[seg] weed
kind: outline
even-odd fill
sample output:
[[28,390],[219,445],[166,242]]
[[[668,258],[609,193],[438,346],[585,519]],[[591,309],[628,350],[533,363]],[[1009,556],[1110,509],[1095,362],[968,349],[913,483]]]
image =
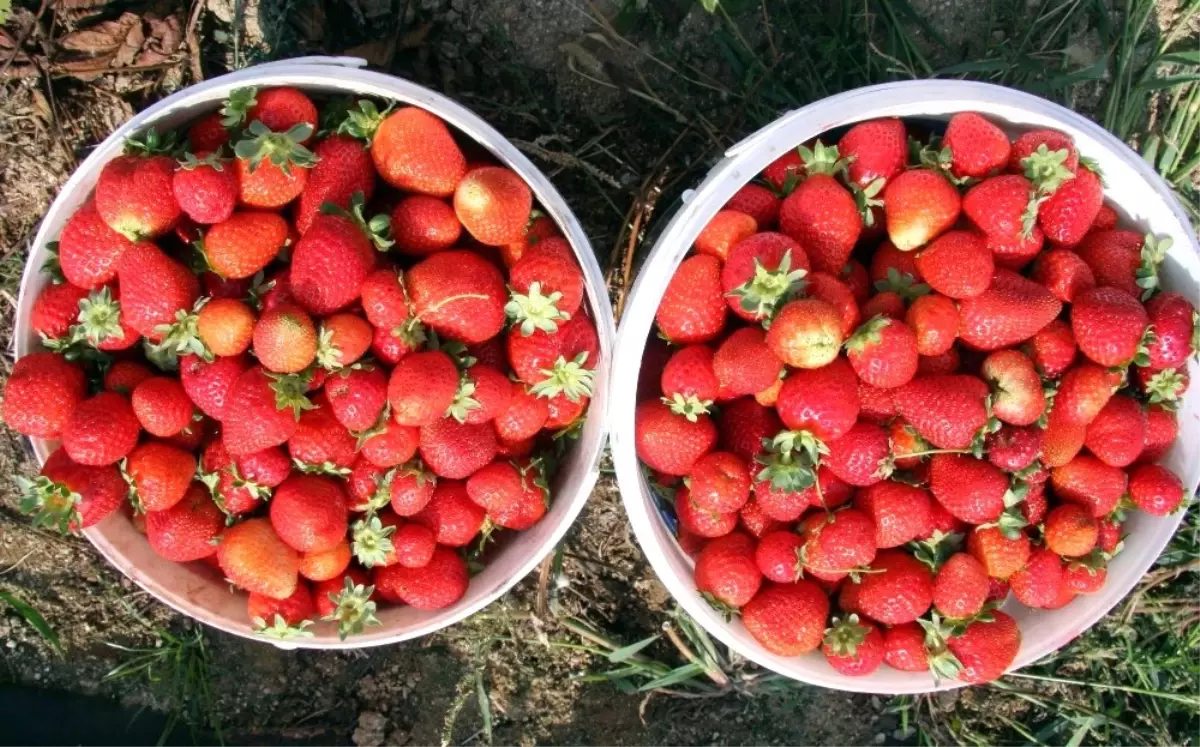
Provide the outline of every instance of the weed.
[[57,632],[45,619],[37,609],[24,601],[11,592],[0,590],[0,601],[4,602],[21,616],[51,647],[60,657],[64,656],[64,651],[61,645]]

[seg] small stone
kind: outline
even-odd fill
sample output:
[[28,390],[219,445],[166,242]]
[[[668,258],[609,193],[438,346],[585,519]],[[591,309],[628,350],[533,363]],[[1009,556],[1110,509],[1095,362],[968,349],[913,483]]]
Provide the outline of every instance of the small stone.
[[358,725],[352,736],[352,740],[357,747],[379,747],[384,744],[388,719],[380,713],[371,711],[364,711],[359,714]]
[[873,740],[874,744],[884,744],[887,739],[887,735],[881,732],[874,735]]

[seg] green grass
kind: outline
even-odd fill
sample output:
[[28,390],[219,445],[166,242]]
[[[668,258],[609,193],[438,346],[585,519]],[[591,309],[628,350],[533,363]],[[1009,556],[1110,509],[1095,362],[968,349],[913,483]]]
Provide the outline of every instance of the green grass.
[[61,645],[59,637],[56,631],[45,619],[37,609],[9,591],[0,590],[0,601],[12,609],[32,627],[39,635],[60,657],[64,656],[64,651]]

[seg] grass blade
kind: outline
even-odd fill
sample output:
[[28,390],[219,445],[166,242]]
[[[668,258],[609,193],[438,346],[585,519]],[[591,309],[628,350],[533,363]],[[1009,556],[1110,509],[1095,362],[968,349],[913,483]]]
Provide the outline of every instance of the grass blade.
[[610,653],[607,658],[610,663],[620,663],[625,661],[658,640],[661,636],[657,634],[618,649]]
[[704,667],[698,662],[693,662],[677,668],[663,676],[647,683],[638,688],[639,692],[643,692],[668,687],[694,678],[704,673]]
[[65,652],[61,646],[59,638],[56,632],[36,609],[8,591],[0,591],[0,598],[20,614],[55,651],[61,657],[65,656]]

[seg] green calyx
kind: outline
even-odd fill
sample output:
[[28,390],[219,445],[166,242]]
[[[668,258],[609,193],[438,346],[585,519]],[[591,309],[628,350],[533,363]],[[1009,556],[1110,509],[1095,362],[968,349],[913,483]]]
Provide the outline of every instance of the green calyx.
[[1139,265],[1136,271],[1136,285],[1142,289],[1141,300],[1146,301],[1161,290],[1158,271],[1173,243],[1172,239],[1167,236],[1158,237],[1153,234],[1147,233],[1144,238],[1143,245],[1141,249]]
[[764,452],[756,459],[763,468],[756,474],[756,480],[770,483],[773,489],[796,494],[815,486],[819,491],[817,472],[822,456],[828,455],[828,448],[808,431],[782,431],[771,439],[764,439]]
[[326,461],[319,463],[313,463],[307,462],[293,457],[293,465],[299,471],[306,474],[320,475],[344,479],[348,477],[351,472],[350,468],[340,466],[330,461]]
[[221,158],[218,152],[212,152],[202,158],[197,158],[197,156],[190,152],[186,152],[178,161],[179,167],[183,170],[191,171],[205,165],[217,171],[223,171],[225,166],[228,162],[227,159]]
[[914,557],[923,563],[936,573],[949,558],[961,548],[965,535],[958,532],[944,533],[936,529],[928,539],[911,541],[908,546],[913,552]]
[[176,312],[175,322],[168,325],[160,325],[154,330],[162,334],[162,339],[157,345],[169,354],[176,357],[189,354],[194,354],[208,362],[214,361],[214,357],[212,353],[199,337],[198,330],[198,313],[208,301],[208,297],[202,297],[191,310],[181,309]]
[[391,334],[401,340],[405,345],[414,350],[419,348],[426,342],[427,338],[425,328],[416,317],[410,317],[391,330]]
[[867,348],[882,344],[882,331],[888,327],[892,322],[890,318],[880,313],[858,327],[845,343],[847,352],[863,353]]
[[559,309],[558,304],[562,297],[562,293],[557,291],[552,292],[548,295],[544,294],[540,282],[532,282],[524,295],[510,290],[510,299],[504,308],[506,315],[517,324],[522,335],[528,337],[538,330],[548,333],[557,332],[559,322],[564,322],[572,318],[570,314]]
[[49,276],[53,284],[59,285],[65,282],[65,277],[63,274],[59,257],[59,242],[53,241],[47,243],[45,249],[47,257],[40,268],[40,272]]
[[1187,380],[1177,369],[1166,369],[1156,373],[1146,382],[1145,389],[1149,403],[1158,404],[1169,410],[1175,410],[1179,407],[1181,394],[1186,390]]
[[914,277],[908,273],[902,273],[895,267],[889,267],[886,278],[877,281],[874,285],[876,290],[882,292],[890,291],[896,293],[906,302],[910,303],[917,298],[931,293],[931,288],[927,284],[917,283]]
[[18,507],[21,512],[32,517],[32,522],[35,527],[52,528],[65,535],[80,526],[81,520],[79,509],[82,499],[81,495],[73,491],[63,483],[56,482],[45,476],[39,476],[32,479],[22,476],[18,476],[14,478],[20,494]]
[[229,468],[234,479],[232,486],[236,489],[238,488],[247,490],[256,500],[267,501],[272,497],[272,491],[270,487],[248,479],[242,476],[236,464],[232,464]]
[[695,394],[686,396],[676,392],[670,397],[663,396],[662,401],[669,406],[673,413],[684,416],[690,422],[697,422],[699,416],[708,414],[713,402],[712,400],[700,400]]
[[119,302],[113,298],[110,290],[107,286],[91,292],[88,297],[80,300],[79,305],[78,327],[80,336],[94,346],[109,339],[122,340],[125,334],[121,324],[121,308]]
[[361,192],[355,192],[351,198],[348,210],[328,201],[323,203],[320,208],[320,213],[328,215],[336,215],[350,220],[358,226],[371,241],[379,251],[385,251],[395,244],[391,238],[390,217],[382,212],[367,219],[365,215],[365,195]]
[[219,112],[222,116],[221,124],[228,129],[235,129],[240,128],[247,122],[249,110],[257,104],[257,87],[245,87],[232,90]]
[[146,156],[174,154],[181,147],[177,135],[173,130],[160,134],[156,128],[149,128],[144,132],[126,139],[124,146],[125,154]]
[[1141,368],[1147,368],[1150,364],[1150,349],[1157,341],[1157,336],[1152,325],[1146,327],[1136,349],[1134,356],[1130,362],[1131,363]]
[[275,395],[275,402],[277,410],[291,409],[295,418],[299,419],[302,412],[316,407],[307,396],[308,385],[311,379],[311,373],[288,374],[268,373],[268,378],[272,379],[270,386]]
[[739,609],[719,599],[710,592],[701,592],[700,594],[703,600],[723,618],[727,623],[741,614]]
[[553,398],[561,394],[565,395],[571,402],[579,402],[583,397],[592,397],[594,389],[594,371],[584,367],[589,354],[585,351],[569,362],[564,356],[559,356],[552,368],[539,371],[546,378],[531,387],[530,391],[538,397]]
[[934,610],[930,620],[922,619],[916,620],[925,632],[925,646],[931,671],[936,684],[943,679],[952,680],[957,678],[963,669],[963,665],[947,647],[946,640],[960,633],[956,633],[958,626],[949,625]]
[[335,606],[331,613],[321,619],[325,621],[337,622],[339,636],[343,641],[350,635],[362,633],[366,627],[382,625],[375,615],[376,605],[370,598],[374,591],[374,586],[356,585],[352,579],[347,576],[343,590],[335,594],[329,594],[329,599]]
[[384,565],[387,561],[388,556],[395,550],[391,537],[396,532],[396,527],[383,525],[377,516],[372,515],[356,522],[352,527],[352,537],[351,548],[354,556],[361,565],[367,568]]
[[845,618],[833,618],[831,626],[825,632],[823,643],[834,655],[841,657],[847,657],[855,655],[859,646],[863,643],[870,630],[868,626],[861,624],[857,614],[852,614]]
[[392,109],[392,103],[381,112],[373,101],[365,99],[359,99],[355,106],[349,107],[345,111],[341,122],[336,125],[336,132],[369,142],[372,140],[378,127]]
[[306,629],[313,624],[310,620],[302,620],[296,625],[289,625],[281,615],[276,614],[272,623],[268,625],[261,617],[252,618],[252,631],[264,637],[279,640],[294,640],[313,637],[313,633]]
[[1075,173],[1064,165],[1070,156],[1069,149],[1061,149],[1050,151],[1046,144],[1042,143],[1032,153],[1021,160],[1021,165],[1027,177],[1041,196],[1050,196],[1065,182],[1075,178]]
[[373,515],[389,505],[391,496],[391,485],[399,468],[393,468],[382,474],[376,476],[375,481],[376,487],[369,498],[363,503],[353,507],[354,511]]
[[328,329],[322,324],[318,332],[316,359],[317,365],[326,370],[332,372],[342,369],[341,359],[341,351],[333,341],[333,331]]
[[460,375],[460,382],[453,401],[446,412],[446,416],[452,417],[460,423],[465,423],[470,412],[483,408],[482,404],[474,397],[476,385],[465,372]]
[[872,208],[882,208],[884,204],[878,197],[886,184],[886,180],[882,178],[877,178],[864,187],[860,187],[854,183],[849,186],[855,200],[856,206],[862,218],[864,226],[868,228],[875,226],[875,212]]
[[836,145],[826,146],[819,139],[810,150],[807,146],[800,146],[796,149],[805,165],[805,173],[809,175],[818,174],[834,175],[840,172],[844,173],[847,169],[851,159],[841,158]]
[[254,171],[265,161],[283,170],[286,174],[290,175],[292,166],[304,168],[312,167],[319,159],[302,143],[312,135],[313,129],[311,125],[306,123],[296,124],[284,133],[275,133],[260,121],[256,120],[246,129],[246,137],[234,145],[234,152],[237,157],[248,162],[250,173]]
[[754,275],[745,283],[731,290],[728,295],[739,300],[740,307],[757,318],[764,319],[772,316],[776,308],[801,290],[804,285],[803,279],[808,273],[803,269],[791,270],[791,251],[787,250],[776,269],[768,271],[755,257],[754,264]]

